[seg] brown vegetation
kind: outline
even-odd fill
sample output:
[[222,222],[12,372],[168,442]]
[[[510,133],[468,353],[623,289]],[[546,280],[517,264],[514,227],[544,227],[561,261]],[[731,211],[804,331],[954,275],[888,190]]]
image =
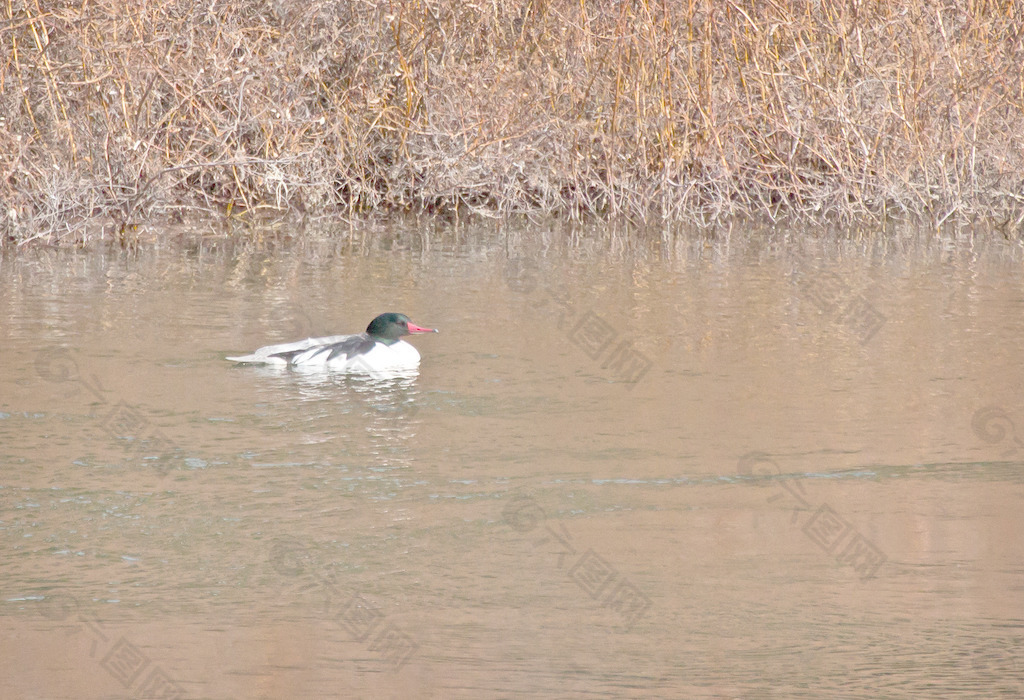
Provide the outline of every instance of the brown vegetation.
[[14,239],[62,235],[96,222],[122,227],[158,215],[269,209],[351,216],[377,211],[546,212],[573,218],[595,215],[701,223],[735,215],[860,220],[980,218],[1019,226],[1024,206],[1024,13],[1021,2],[993,0],[761,1],[427,0],[215,0],[199,3],[183,0],[7,0],[0,23],[0,233]]

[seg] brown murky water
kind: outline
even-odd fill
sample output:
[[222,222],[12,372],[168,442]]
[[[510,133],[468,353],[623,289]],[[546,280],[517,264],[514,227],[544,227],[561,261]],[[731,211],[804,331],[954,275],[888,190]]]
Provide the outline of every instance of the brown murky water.
[[[1024,697],[1024,366],[1024,249],[997,236],[840,238],[781,232],[720,232],[713,236],[637,242],[597,230],[578,237],[540,227],[529,231],[391,231],[374,242],[174,240],[133,252],[32,250],[4,254],[0,272],[0,698],[641,697],[749,698]],[[387,381],[234,366],[222,358],[272,342],[358,330],[382,310],[399,310],[443,333],[413,339],[424,357],[418,377]]]

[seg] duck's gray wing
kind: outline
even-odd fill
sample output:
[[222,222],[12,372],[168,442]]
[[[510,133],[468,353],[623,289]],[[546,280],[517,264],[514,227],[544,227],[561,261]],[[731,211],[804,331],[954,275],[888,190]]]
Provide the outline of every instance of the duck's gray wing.
[[309,347],[289,349],[272,353],[268,357],[275,357],[291,363],[301,356],[302,362],[310,362],[325,354],[324,362],[328,362],[340,356],[350,358],[367,352],[374,347],[375,341],[366,334],[359,334],[347,336],[335,337],[332,342],[316,343]]
[[[290,363],[297,357],[318,348],[332,352],[331,357],[335,357],[339,354],[351,352],[365,352],[373,347],[374,341],[365,334],[341,335],[311,338],[305,340],[262,347],[248,355],[225,358],[237,362],[269,362],[282,361]],[[312,353],[311,357],[319,354],[318,350]]]

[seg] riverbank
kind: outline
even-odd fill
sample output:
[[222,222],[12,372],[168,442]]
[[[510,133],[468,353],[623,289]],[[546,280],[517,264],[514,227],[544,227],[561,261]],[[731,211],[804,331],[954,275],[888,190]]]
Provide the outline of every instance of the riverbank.
[[929,3],[922,0],[886,0],[868,5],[829,2],[597,3],[576,0],[463,2],[234,2],[145,4],[78,0],[65,4],[8,4],[0,74],[0,199],[5,204],[0,231],[5,240],[54,239],[92,230],[118,231],[156,217],[278,212],[354,217],[393,211],[501,215],[538,212],[576,219],[594,216],[707,224],[733,216],[851,222],[980,220],[1017,230],[1024,215],[1024,33],[1018,2]]

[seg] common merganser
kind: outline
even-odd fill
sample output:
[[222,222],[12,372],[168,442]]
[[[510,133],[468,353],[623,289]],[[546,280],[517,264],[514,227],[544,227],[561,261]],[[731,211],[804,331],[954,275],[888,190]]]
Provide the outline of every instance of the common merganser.
[[225,358],[234,362],[318,367],[355,372],[375,372],[385,370],[403,370],[416,368],[420,361],[420,355],[415,347],[402,340],[402,336],[421,333],[438,333],[438,330],[416,326],[406,315],[397,313],[385,313],[378,316],[369,324],[364,333],[313,338],[295,342],[262,347],[251,354]]

